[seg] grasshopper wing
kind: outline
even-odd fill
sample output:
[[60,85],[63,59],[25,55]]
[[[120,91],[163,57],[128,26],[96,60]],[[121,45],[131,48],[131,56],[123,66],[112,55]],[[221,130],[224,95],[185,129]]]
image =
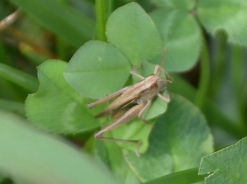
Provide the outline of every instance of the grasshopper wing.
[[142,91],[144,91],[146,88],[142,81],[139,82],[129,87],[116,99],[108,106],[105,109],[95,116],[97,118],[104,117],[110,115],[111,115],[132,101],[134,101],[139,98],[140,95]]
[[99,105],[105,102],[113,99],[118,97],[119,96],[130,87],[128,86],[126,87],[121,89],[109,95],[94,102],[87,105],[87,106],[89,109],[94,107],[95,106]]

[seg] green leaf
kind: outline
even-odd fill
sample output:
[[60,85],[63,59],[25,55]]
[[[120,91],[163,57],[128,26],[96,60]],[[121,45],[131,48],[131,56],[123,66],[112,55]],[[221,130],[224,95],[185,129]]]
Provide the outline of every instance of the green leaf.
[[[127,122],[119,127],[116,128],[111,131],[111,132],[107,134],[106,133],[107,137],[112,137],[117,139],[130,140],[134,140],[141,141],[141,145],[137,151],[137,144],[133,143],[134,144],[129,143],[115,142],[123,148],[130,150],[136,157],[136,151],[141,154],[147,151],[149,144],[148,140],[152,127],[147,125],[136,117],[134,120]],[[150,123],[152,125],[154,122],[154,120],[149,120],[148,123]]]
[[135,154],[125,150],[125,157],[131,168],[142,182],[147,181],[175,172],[195,167],[199,165],[201,157],[212,152],[212,137],[208,128],[204,117],[195,106],[183,98],[177,95],[173,95],[171,103],[169,105],[168,111],[157,120],[149,137],[149,147],[146,153],[137,158]]
[[247,158],[246,154],[247,150],[246,144],[247,146],[247,138],[243,138],[243,139],[233,145],[216,152],[210,155],[203,157],[200,167],[199,172],[200,176],[202,174],[211,173],[205,180],[205,184],[215,184],[217,180],[217,184],[227,184],[246,183],[247,181],[246,168],[247,162]]
[[[211,125],[215,125],[219,127],[226,133],[232,137],[239,139],[247,135],[245,129],[243,129],[242,125],[239,124],[239,122],[229,119],[228,115],[224,114],[211,100],[207,99],[205,105],[202,109],[203,113],[206,117],[206,118]],[[174,81],[175,81],[173,84],[169,85],[169,90],[173,92],[174,93],[179,94],[183,96],[192,102],[195,100],[196,93],[196,89],[184,79],[176,75],[173,75]]]
[[159,7],[173,8],[180,9],[185,9],[190,10],[195,7],[196,1],[194,0],[150,0],[154,3]]
[[0,183],[2,184],[2,182],[7,176],[8,175],[4,172],[2,172],[4,171],[0,169]]
[[28,95],[26,102],[26,110],[27,116],[32,123],[43,129],[57,133],[76,133],[90,130],[99,126],[99,122],[95,121],[93,117],[90,113],[86,106],[87,102],[81,95],[73,90],[68,84],[63,77],[63,73],[67,66],[67,63],[57,60],[49,60],[44,63],[38,67],[38,75],[40,82],[40,86],[38,91],[34,94]]
[[199,1],[197,10],[198,12],[198,17],[201,22],[208,32],[215,35],[217,31],[222,30],[222,29],[226,31],[228,35],[230,43],[231,42],[246,45],[247,45],[247,39],[246,35],[247,31],[247,1],[241,0],[243,1],[229,0],[203,0]]
[[[107,161],[106,165],[111,168],[111,170],[114,174],[116,178],[120,179],[124,184],[139,184],[139,181],[132,171],[129,167],[124,158],[122,153],[122,149],[118,146],[116,144],[112,144],[112,142],[107,142],[97,141],[96,143],[95,150],[96,158],[100,159],[100,163],[104,162],[105,163]],[[105,152],[107,152],[107,156],[106,157]]]
[[[112,139],[128,140],[132,140],[141,141],[141,145],[138,150],[138,153],[143,153],[147,150],[148,146],[148,138],[152,127],[147,125],[136,117],[136,118],[131,121],[129,121],[125,123],[118,127],[116,127],[108,132],[104,133],[104,137]],[[135,154],[136,154],[137,148],[137,142],[132,143],[128,142],[119,141],[115,140],[117,141],[110,141],[109,145],[110,144],[116,144],[120,147],[131,151]],[[102,128],[104,128],[113,123],[113,121],[111,118],[107,118],[107,120],[103,123]],[[150,120],[152,121],[147,121],[151,124],[155,123],[154,122],[154,120]]]
[[75,89],[79,92],[83,94],[84,96],[96,99],[96,98],[100,98],[111,93],[120,89],[124,84],[129,76],[131,67],[128,61],[122,53],[117,49],[110,44],[98,41],[89,41],[80,48],[74,55],[71,59],[65,72],[64,75],[69,84]]
[[136,3],[130,3],[126,5],[119,8],[112,13],[107,22],[106,29],[106,33],[108,41],[114,45],[122,51],[133,65],[139,65],[142,59],[149,59],[153,58],[158,55],[161,51],[161,39],[159,34],[152,20],[142,8]]
[[26,183],[45,184],[43,183],[64,184],[72,183],[75,184],[83,183],[104,184],[114,184],[118,182],[113,179],[113,177],[105,167],[101,167],[93,162],[87,155],[79,152],[79,150],[69,144],[63,139],[40,132],[28,126],[26,121],[14,115],[4,111],[0,111],[1,122],[0,123],[0,169],[10,174],[14,178],[19,178]]
[[9,0],[14,4],[26,12],[33,18],[41,24],[52,31],[59,36],[74,46],[78,47],[88,40],[92,37],[95,24],[94,21],[89,18],[78,11],[65,4],[58,0],[41,0],[43,1],[37,0],[28,1],[24,0]]
[[[194,66],[198,58],[201,45],[201,38],[200,29],[196,21],[192,15],[188,11],[184,10],[164,9],[159,10],[155,11],[150,14],[151,17],[155,23],[161,35],[163,42],[163,48],[166,48],[166,52],[164,68],[168,71],[182,71],[187,70]],[[152,61],[155,63],[161,63],[164,53],[163,53]]]

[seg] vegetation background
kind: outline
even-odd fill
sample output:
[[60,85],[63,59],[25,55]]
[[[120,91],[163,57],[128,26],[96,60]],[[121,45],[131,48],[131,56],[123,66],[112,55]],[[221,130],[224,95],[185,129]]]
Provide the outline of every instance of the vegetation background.
[[[1,0],[0,5],[0,87],[0,184],[15,183],[20,184],[43,183],[108,183],[124,183],[128,184],[145,183],[216,183],[246,183],[247,147],[246,137],[247,131],[247,49],[247,1],[223,0],[144,0],[140,1],[122,0],[34,0],[30,1],[20,0]],[[160,64],[164,48],[166,48],[166,58],[163,66],[174,78],[173,83],[167,86],[172,99],[170,104],[160,103],[156,98],[145,118],[155,124],[151,130],[137,119],[113,131],[107,136],[129,139],[141,139],[143,143],[141,149],[141,158],[134,154],[135,146],[112,143],[104,143],[94,140],[93,134],[108,122],[112,122],[111,118],[96,120],[92,117],[103,108],[102,106],[89,110],[85,105],[136,81],[128,74],[132,67],[140,67],[141,75],[148,76],[152,72],[155,64]]]

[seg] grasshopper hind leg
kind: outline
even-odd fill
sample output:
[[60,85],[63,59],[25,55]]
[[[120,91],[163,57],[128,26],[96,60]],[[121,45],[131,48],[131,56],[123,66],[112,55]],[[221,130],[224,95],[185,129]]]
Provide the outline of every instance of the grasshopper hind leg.
[[113,138],[103,137],[97,137],[95,133],[95,138],[98,140],[107,141],[118,142],[127,143],[136,144],[136,148],[135,152],[138,157],[140,157],[139,149],[142,143],[142,141],[138,140],[126,140]]
[[132,107],[120,117],[115,121],[111,124],[98,132],[94,135],[95,138],[99,140],[103,140],[116,142],[131,143],[137,144],[136,151],[136,155],[139,156],[140,156],[139,152],[139,148],[141,145],[141,141],[139,140],[126,140],[113,138],[103,137],[103,136],[105,133],[110,131],[119,126],[128,122],[134,118],[140,113],[143,108],[143,104],[138,104]]

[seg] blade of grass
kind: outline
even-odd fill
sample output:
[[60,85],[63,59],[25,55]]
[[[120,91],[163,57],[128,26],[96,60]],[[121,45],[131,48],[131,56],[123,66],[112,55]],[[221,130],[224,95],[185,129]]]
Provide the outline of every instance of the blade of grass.
[[5,51],[4,45],[1,39],[0,40],[0,62],[6,64],[10,63],[9,62],[9,59],[8,61],[7,55]]
[[18,9],[17,11],[16,11],[13,13],[9,15],[2,20],[0,22],[0,32],[7,28],[8,27],[12,24],[19,18],[20,12]]
[[49,59],[49,58],[44,55],[45,54],[37,53],[37,51],[33,49],[33,48],[26,44],[19,44],[19,49],[22,54],[27,58],[29,62],[37,66],[41,64],[45,61]]
[[44,47],[36,43],[35,42],[35,41],[29,38],[24,34],[18,30],[11,27],[9,27],[8,26],[7,31],[10,33],[19,40],[24,43],[25,43],[35,50],[36,52],[41,54],[45,56],[43,57],[52,58],[56,58],[56,56],[54,54]]
[[59,36],[64,39],[73,46],[77,47],[81,46],[84,42],[88,41],[92,36],[95,24],[93,20],[69,6],[64,3],[57,0],[41,0],[43,1],[37,0],[28,1],[24,0],[9,0],[14,4],[20,8],[41,24]]
[[3,64],[0,63],[0,77],[2,77],[24,88],[30,91],[30,92],[34,92],[37,91],[38,87],[38,80],[34,77],[31,76],[16,69],[10,67],[10,66]]
[[19,90],[23,88],[21,88],[18,86],[17,86],[9,81],[5,79],[0,77],[0,97],[5,99],[9,99],[10,100],[23,102],[24,101],[26,97],[26,93],[23,93],[23,89],[22,91]]
[[198,175],[198,168],[193,168],[191,169],[190,169],[174,173],[158,178],[151,181],[146,182],[143,184],[162,184],[166,183],[173,184],[189,184],[197,182],[203,181],[204,179],[207,175]]

